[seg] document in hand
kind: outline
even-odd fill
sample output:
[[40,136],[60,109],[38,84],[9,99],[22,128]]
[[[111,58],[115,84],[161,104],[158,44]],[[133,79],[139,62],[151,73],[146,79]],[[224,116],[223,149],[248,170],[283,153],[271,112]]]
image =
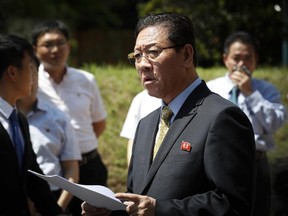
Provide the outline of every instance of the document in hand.
[[75,196],[93,206],[100,208],[106,208],[112,211],[119,210],[125,210],[126,206],[119,199],[115,198],[115,194],[108,188],[103,186],[97,185],[84,185],[73,183],[62,177],[57,175],[43,175],[33,171],[29,170],[27,170],[31,173],[53,184],[58,186],[64,190],[68,191],[69,192]]

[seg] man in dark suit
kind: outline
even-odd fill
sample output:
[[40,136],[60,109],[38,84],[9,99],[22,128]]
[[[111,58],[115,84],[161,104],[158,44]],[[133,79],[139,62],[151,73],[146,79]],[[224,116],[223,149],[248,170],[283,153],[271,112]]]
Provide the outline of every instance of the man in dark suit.
[[[1,193],[0,212],[0,216],[30,216],[28,203],[28,199],[33,201],[38,211],[44,216],[60,215],[62,211],[54,199],[46,182],[31,174],[28,174],[27,170],[30,169],[41,174],[42,172],[36,161],[36,157],[32,149],[27,121],[24,116],[17,112],[15,105],[17,100],[30,94],[32,85],[32,69],[31,69],[33,50],[32,46],[24,39],[17,36],[9,35],[0,35],[0,126],[0,169],[2,174],[0,180]],[[15,118],[19,125],[14,127],[10,116],[12,112],[16,112]],[[21,150],[18,156],[17,145]],[[13,136],[18,133],[17,138]]]
[[[143,84],[149,94],[162,99],[163,106],[142,119],[138,125],[134,142],[127,184],[128,192],[115,194],[117,198],[124,200],[127,205],[125,214],[133,215],[182,216],[231,216],[236,215],[246,216],[251,215],[253,203],[255,164],[255,146],[252,127],[247,117],[239,108],[208,89],[204,81],[199,78],[195,69],[197,60],[196,56],[194,32],[192,22],[186,17],[172,13],[150,14],[138,22],[136,29],[136,42],[133,53],[128,55],[129,59],[134,62]],[[166,105],[173,111],[170,121],[170,127],[158,151],[154,145],[157,138],[162,136],[159,128],[160,115]],[[117,213],[106,209],[93,207],[84,202],[82,208],[85,215],[112,215]]]

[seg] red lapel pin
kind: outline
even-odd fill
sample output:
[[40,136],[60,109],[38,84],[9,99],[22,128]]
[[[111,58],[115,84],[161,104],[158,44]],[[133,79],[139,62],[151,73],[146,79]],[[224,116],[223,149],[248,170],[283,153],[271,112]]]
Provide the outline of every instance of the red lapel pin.
[[181,148],[181,150],[190,152],[192,148],[190,143],[188,142],[182,141],[181,144],[180,150]]

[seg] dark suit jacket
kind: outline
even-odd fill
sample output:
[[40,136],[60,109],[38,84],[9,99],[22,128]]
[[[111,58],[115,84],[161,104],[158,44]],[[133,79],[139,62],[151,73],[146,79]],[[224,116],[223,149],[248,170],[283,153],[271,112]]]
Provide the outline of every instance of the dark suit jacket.
[[1,172],[0,183],[1,191],[0,195],[1,199],[0,206],[0,215],[9,215],[14,216],[27,215],[27,195],[33,201],[41,214],[49,216],[61,213],[61,210],[51,193],[49,186],[46,182],[32,174],[28,174],[27,170],[30,169],[39,173],[43,173],[36,160],[36,156],[32,148],[27,121],[23,115],[19,115],[19,121],[25,143],[24,152],[23,167],[20,172],[18,166],[16,153],[9,135],[0,122],[0,168]]
[[[203,81],[190,95],[185,102],[171,125],[155,158],[152,163],[152,153],[160,115],[160,108],[141,120],[138,126],[133,146],[133,153],[129,169],[127,186],[128,192],[150,196],[156,199],[156,216],[166,215],[204,216],[210,215],[217,216],[250,215],[253,204],[253,189],[255,158],[255,146],[252,126],[244,113],[237,107],[217,94],[211,93]],[[191,151],[181,150],[182,142],[188,142],[191,147]]]

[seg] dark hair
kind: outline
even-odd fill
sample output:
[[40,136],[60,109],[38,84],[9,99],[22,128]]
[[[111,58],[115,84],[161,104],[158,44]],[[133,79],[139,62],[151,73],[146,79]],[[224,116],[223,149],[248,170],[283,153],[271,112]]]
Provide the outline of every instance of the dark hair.
[[135,36],[137,37],[140,32],[141,31],[145,28],[149,27],[150,26],[157,26],[162,25],[169,30],[168,31],[167,39],[173,43],[175,44],[173,45],[179,46],[178,49],[182,46],[188,44],[192,45],[194,52],[193,58],[194,66],[198,65],[197,64],[197,58],[195,44],[195,39],[193,23],[192,22],[188,17],[174,13],[170,13],[167,12],[163,13],[157,13],[150,14],[147,16],[139,20],[136,26]]
[[238,42],[239,42],[252,46],[257,57],[259,53],[259,41],[251,35],[248,33],[243,31],[240,31],[236,32],[227,37],[227,38],[224,43],[223,52],[228,55],[230,47],[233,43]]
[[1,79],[4,72],[8,67],[8,66],[12,65],[20,69],[22,68],[22,62],[25,56],[25,53],[32,57],[33,55],[33,48],[31,44],[25,39],[15,35],[8,35],[0,34],[0,77]]
[[38,24],[33,28],[31,36],[32,43],[35,47],[37,45],[38,39],[40,35],[50,32],[59,32],[64,35],[64,36],[68,41],[69,39],[69,33],[68,29],[64,23],[60,21],[56,20],[51,20],[53,21],[44,21]]

